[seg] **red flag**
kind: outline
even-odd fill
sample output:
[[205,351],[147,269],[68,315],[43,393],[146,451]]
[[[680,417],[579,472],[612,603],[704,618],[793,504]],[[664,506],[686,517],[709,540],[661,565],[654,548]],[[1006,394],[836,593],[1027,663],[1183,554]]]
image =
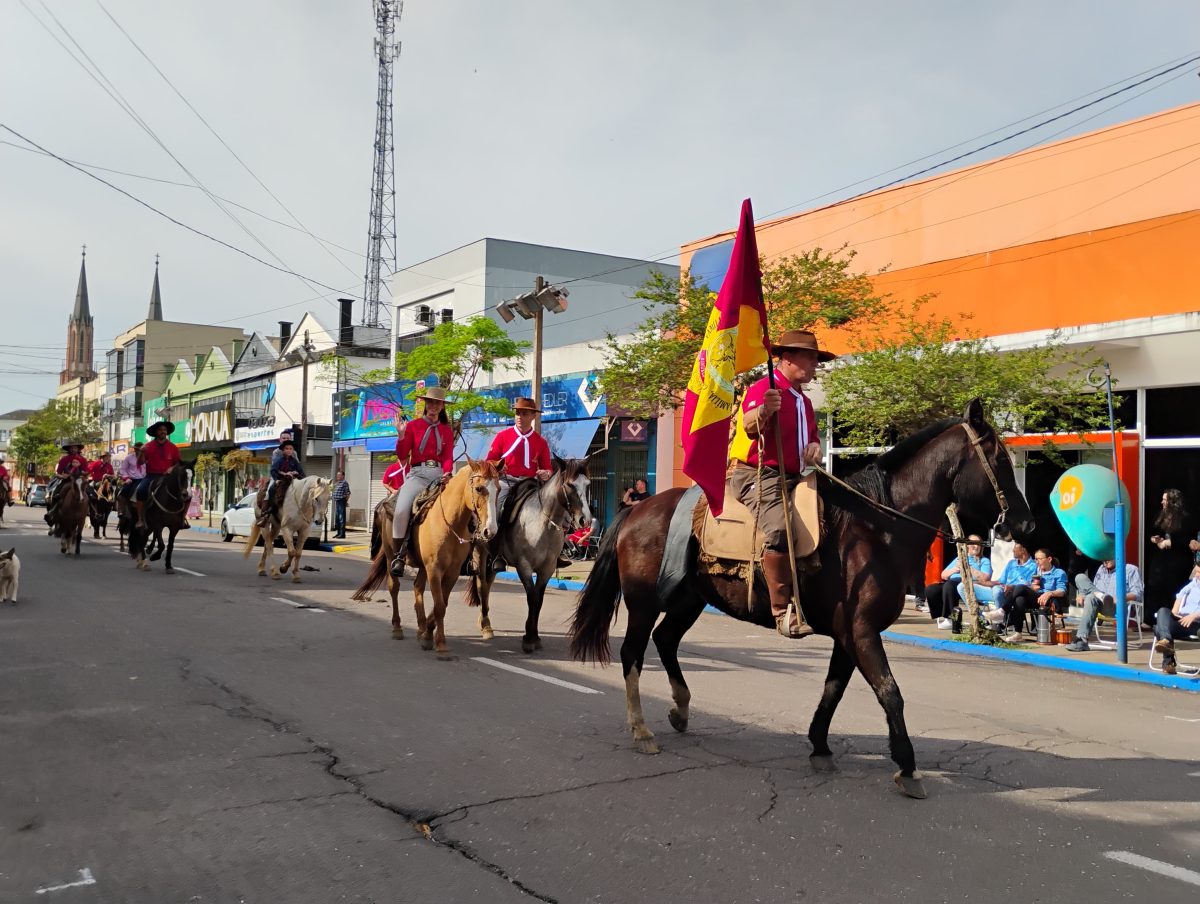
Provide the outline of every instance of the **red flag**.
[[715,516],[723,510],[730,423],[735,413],[736,395],[733,381],[736,376],[768,360],[767,327],[751,202],[747,198],[742,205],[740,222],[728,268],[708,323],[686,392],[682,421],[683,471],[701,487]]

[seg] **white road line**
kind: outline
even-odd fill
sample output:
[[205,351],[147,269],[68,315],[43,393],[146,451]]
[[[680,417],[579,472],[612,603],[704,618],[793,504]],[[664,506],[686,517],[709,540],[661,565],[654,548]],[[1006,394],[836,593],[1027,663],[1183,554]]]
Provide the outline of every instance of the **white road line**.
[[96,880],[90,870],[86,867],[78,871],[80,879],[73,882],[52,886],[41,887],[35,890],[35,893],[39,895],[71,888],[96,884]]
[[191,575],[199,577],[206,577],[207,575],[179,566],[173,566],[174,570],[182,572]]
[[1196,772],[1188,773],[1189,777],[1196,777],[1200,778],[1200,771]]
[[281,602],[298,609],[312,612],[321,613],[326,611],[320,608],[286,598],[278,597],[273,597],[270,599]]
[[1115,861],[1166,877],[1175,879],[1196,886],[1200,886],[1200,873],[1164,862],[1145,857],[1126,851],[1108,851],[1103,854],[1108,859]]
[[541,674],[492,659],[483,657],[472,657],[473,660],[493,667],[582,693],[594,695],[604,693],[602,691],[565,681],[554,677]]
[[1178,721],[1190,723],[1200,723],[1200,718],[1188,718],[1178,717],[1169,715],[1164,717],[1165,719]]

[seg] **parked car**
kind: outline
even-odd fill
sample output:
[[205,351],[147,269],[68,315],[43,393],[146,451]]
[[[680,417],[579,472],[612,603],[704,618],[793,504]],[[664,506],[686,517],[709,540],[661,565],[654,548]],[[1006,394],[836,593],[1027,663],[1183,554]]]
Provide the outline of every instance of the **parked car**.
[[[257,493],[255,492],[247,495],[223,513],[220,525],[220,537],[226,542],[232,542],[235,536],[248,537],[255,522],[255,505]],[[319,545],[323,530],[323,524],[314,519],[305,548],[312,548]],[[283,545],[282,540],[277,537],[276,546]]]
[[31,488],[27,497],[27,505],[31,507],[36,506],[46,507],[46,486],[39,484]]

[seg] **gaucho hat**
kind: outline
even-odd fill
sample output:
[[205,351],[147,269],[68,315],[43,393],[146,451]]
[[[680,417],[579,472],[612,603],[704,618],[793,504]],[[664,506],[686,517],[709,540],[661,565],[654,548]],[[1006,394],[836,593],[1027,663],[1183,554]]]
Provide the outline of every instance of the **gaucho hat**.
[[772,354],[777,355],[784,351],[791,350],[804,350],[816,352],[818,362],[825,362],[833,360],[839,356],[820,349],[816,337],[811,331],[803,330],[789,330],[784,332],[777,342],[772,343],[770,350]]
[[519,397],[514,400],[512,407],[513,411],[527,411],[535,413],[540,413],[542,409],[540,409],[534,399],[527,397]]
[[424,389],[416,398],[446,402],[446,390],[438,386],[431,386]]
[[169,434],[174,432],[175,427],[174,423],[167,420],[161,420],[152,424],[146,428],[145,432],[148,437],[154,438],[156,429],[160,426],[166,426]]

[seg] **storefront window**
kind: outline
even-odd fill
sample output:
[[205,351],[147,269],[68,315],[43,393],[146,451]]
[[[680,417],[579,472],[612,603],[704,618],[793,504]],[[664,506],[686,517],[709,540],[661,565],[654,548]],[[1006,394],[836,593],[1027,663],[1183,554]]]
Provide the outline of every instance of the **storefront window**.
[[1200,409],[1200,386],[1146,389],[1146,438],[1179,438],[1200,436],[1200,424],[1195,413]]

